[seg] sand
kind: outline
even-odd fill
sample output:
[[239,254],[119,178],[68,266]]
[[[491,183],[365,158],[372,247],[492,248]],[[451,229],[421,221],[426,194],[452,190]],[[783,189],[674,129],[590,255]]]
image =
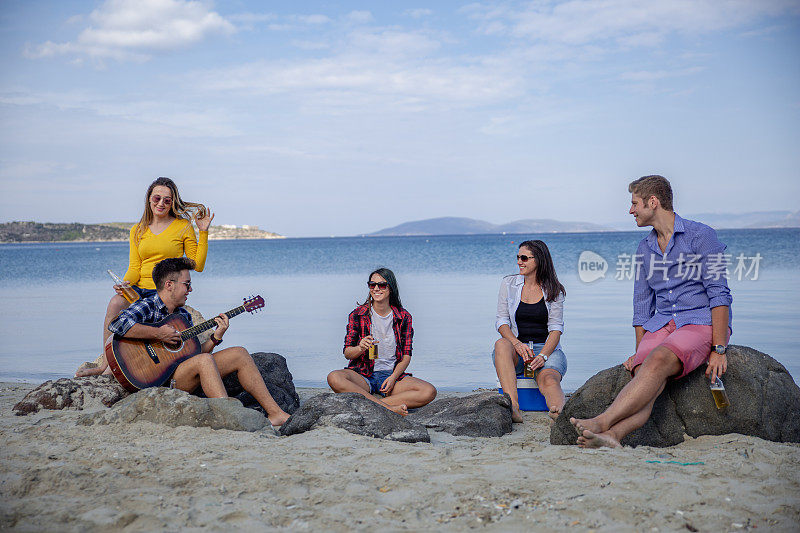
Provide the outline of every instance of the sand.
[[[800,445],[775,443],[736,434],[692,439],[672,448],[635,448],[592,450],[549,445],[549,427],[545,413],[524,413],[525,422],[504,438],[479,439],[432,432],[432,444],[407,444],[357,436],[338,429],[323,429],[289,437],[276,437],[271,428],[253,433],[183,427],[171,428],[143,422],[127,425],[77,426],[78,411],[45,411],[25,417],[13,416],[10,408],[35,385],[0,383],[0,530],[37,531],[91,531],[226,530],[242,528],[258,530],[443,530],[488,529],[502,531],[558,530],[635,531],[734,531],[757,528],[762,531],[797,531],[800,520]],[[321,391],[300,389],[302,399]]]

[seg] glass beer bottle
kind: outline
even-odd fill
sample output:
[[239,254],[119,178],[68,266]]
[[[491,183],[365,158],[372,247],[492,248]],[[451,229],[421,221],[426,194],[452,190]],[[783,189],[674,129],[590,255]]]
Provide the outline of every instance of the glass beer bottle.
[[370,346],[368,350],[368,357],[373,360],[376,359],[377,355],[378,343],[375,339],[373,342]]
[[710,389],[716,405],[717,409],[723,409],[729,406],[730,404],[725,388],[721,379],[717,376],[714,381],[710,385]]
[[[524,377],[529,378],[533,378],[534,376],[534,372],[531,368],[531,364],[529,361],[528,363],[524,363],[524,368],[523,373]],[[533,341],[529,341],[528,343],[528,347],[532,352],[533,348]]]
[[114,281],[115,285],[121,286],[122,296],[131,304],[135,302],[140,298],[137,292],[131,288],[129,283],[123,280],[112,271],[109,268],[108,273]]

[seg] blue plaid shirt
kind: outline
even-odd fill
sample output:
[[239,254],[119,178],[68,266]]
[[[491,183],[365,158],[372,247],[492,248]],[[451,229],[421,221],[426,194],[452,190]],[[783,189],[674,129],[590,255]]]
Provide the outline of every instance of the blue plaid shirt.
[[[155,295],[145,298],[140,299],[121,312],[108,326],[108,330],[118,335],[123,336],[133,325],[137,324],[152,325],[166,318],[170,314],[157,292]],[[191,316],[182,306],[175,311],[179,314],[186,320],[189,326],[193,326]]]
[[[682,218],[675,213],[674,232],[663,253],[658,245],[655,228],[639,244],[635,258],[637,263],[633,302],[633,326],[640,326],[653,333],[674,319],[677,328],[688,324],[711,325],[711,308],[719,306],[731,306],[732,299],[727,282],[727,268],[731,254],[725,254],[726,246],[717,237],[715,230],[705,224]],[[732,311],[729,315],[729,328],[732,320]]]

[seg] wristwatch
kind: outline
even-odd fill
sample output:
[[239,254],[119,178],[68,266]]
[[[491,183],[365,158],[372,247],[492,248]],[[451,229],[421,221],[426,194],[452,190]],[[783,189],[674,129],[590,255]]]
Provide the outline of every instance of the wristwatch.
[[537,354],[542,357],[545,363],[548,359],[550,357],[541,353]]
[[726,354],[727,346],[725,345],[713,345],[712,347],[713,351],[717,353],[717,354],[724,355]]
[[215,346],[216,346],[222,343],[223,341],[222,339],[218,339],[212,334],[210,337],[210,339],[214,345]]

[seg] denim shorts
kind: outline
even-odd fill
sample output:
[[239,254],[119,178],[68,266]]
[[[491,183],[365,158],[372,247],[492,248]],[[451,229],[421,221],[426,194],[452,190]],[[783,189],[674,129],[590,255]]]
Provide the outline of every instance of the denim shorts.
[[[557,371],[563,377],[567,370],[567,359],[562,349],[556,348],[548,358],[543,367],[541,367],[534,372],[534,378],[538,377],[540,370],[545,369],[552,369]],[[518,378],[524,375],[524,362],[522,358],[518,356],[515,371]],[[544,343],[533,343],[533,351],[538,354],[544,348]],[[492,360],[494,364],[494,349],[492,355]]]
[[370,394],[383,394],[379,392],[379,391],[385,379],[387,379],[392,373],[391,369],[390,370],[382,371],[373,372],[372,376],[368,378],[368,377],[361,375],[367,382],[370,388]]
[[158,292],[154,289],[147,289],[141,288],[135,285],[132,285],[131,288],[138,294],[140,298],[146,298],[151,296],[157,293]]

